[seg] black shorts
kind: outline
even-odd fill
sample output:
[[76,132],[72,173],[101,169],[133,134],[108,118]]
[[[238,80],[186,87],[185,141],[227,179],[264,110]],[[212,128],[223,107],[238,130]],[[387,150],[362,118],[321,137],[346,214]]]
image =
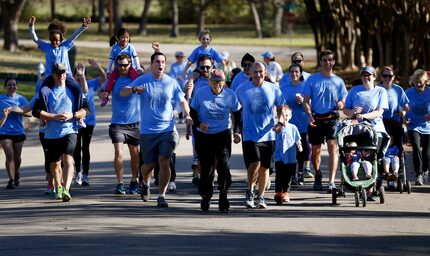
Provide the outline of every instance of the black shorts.
[[17,135],[13,135],[1,134],[0,137],[0,141],[3,140],[8,139],[13,141],[13,143],[17,143],[22,142],[26,140],[26,138],[25,134]]
[[266,168],[270,168],[271,167],[272,157],[273,159],[275,141],[256,142],[250,141],[244,141],[242,144],[243,153],[245,165],[248,170],[250,164],[254,162],[260,162],[261,166]]
[[316,127],[308,126],[308,136],[309,142],[313,145],[318,145],[322,144],[327,141],[330,140],[336,139],[336,129],[337,119],[332,120],[317,121],[314,123],[318,126]]
[[137,146],[139,145],[140,133],[139,126],[139,122],[135,123],[129,124],[110,124],[109,127],[109,135],[112,141],[112,143],[123,143],[132,145]]
[[52,162],[56,162],[61,160],[62,159],[62,155],[65,154],[73,156],[77,141],[77,135],[78,134],[74,133],[73,134],[69,134],[61,138],[55,139],[46,139],[45,138],[48,151],[48,159]]

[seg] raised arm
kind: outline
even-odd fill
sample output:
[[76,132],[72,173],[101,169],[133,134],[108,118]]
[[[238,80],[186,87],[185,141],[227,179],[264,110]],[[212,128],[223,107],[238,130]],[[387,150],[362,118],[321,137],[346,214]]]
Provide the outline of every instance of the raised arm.
[[91,18],[89,17],[85,17],[83,20],[82,26],[76,30],[74,32],[67,40],[74,42],[80,35],[80,34],[86,30],[89,24],[91,24]]
[[89,60],[88,58],[88,62],[93,68],[97,69],[98,73],[99,73],[99,77],[98,81],[101,86],[106,80],[107,78],[107,76],[105,71],[94,59],[90,58]]
[[81,87],[84,94],[88,92],[88,84],[85,75],[85,68],[83,64],[82,63],[78,63],[76,69],[76,80]]
[[36,17],[35,16],[31,16],[31,17],[28,24],[29,28],[29,30],[32,40],[36,43],[38,43],[38,38],[35,31],[35,27],[34,25],[36,21]]

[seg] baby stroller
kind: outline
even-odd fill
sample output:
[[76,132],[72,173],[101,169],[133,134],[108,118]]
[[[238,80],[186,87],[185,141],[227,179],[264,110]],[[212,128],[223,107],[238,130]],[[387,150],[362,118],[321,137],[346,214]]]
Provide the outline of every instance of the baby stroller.
[[[392,191],[396,190],[401,193],[406,192],[409,194],[411,193],[411,183],[407,179],[406,173],[405,154],[403,147],[403,138],[405,138],[403,128],[401,125],[402,121],[399,123],[392,121],[389,119],[384,119],[384,124],[390,136],[393,141],[393,143],[399,150],[398,159],[399,157],[399,168],[397,177],[393,175],[389,176],[381,175],[377,178],[377,187],[382,186],[385,179],[387,182],[387,189]],[[393,171],[390,165],[390,172],[394,172]],[[397,186],[393,185],[397,182]],[[395,129],[398,132],[394,132]]]
[[[339,148],[341,176],[341,180],[340,189],[332,189],[332,204],[337,206],[337,197],[345,197],[344,186],[354,193],[355,199],[355,206],[359,207],[361,201],[363,207],[366,207],[368,191],[373,190],[378,176],[377,145],[377,133],[370,122],[366,121],[359,123],[357,120],[345,119],[338,124],[336,135]],[[353,150],[360,152],[368,152],[366,160],[371,163],[371,174],[367,176],[363,167],[361,165],[358,170],[357,176],[354,180],[350,168],[347,164],[346,159],[347,154]],[[373,192],[375,196],[378,196],[381,204],[385,202],[385,191],[383,186],[380,186],[377,190]],[[356,146],[352,147],[348,146],[351,142],[355,142]]]

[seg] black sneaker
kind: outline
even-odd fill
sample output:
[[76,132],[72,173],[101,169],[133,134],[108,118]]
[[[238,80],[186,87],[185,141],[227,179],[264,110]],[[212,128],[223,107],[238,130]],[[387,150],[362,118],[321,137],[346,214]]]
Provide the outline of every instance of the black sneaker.
[[16,188],[15,181],[12,179],[10,179],[6,187],[6,189],[15,189]]
[[210,199],[207,197],[202,197],[202,198],[200,206],[202,211],[207,212],[209,210],[210,204]]
[[150,194],[150,190],[149,186],[148,186],[144,184],[143,184],[140,195],[141,195],[141,199],[145,202],[147,202],[149,200]]
[[115,194],[120,194],[125,195],[126,193],[125,187],[123,183],[119,183],[119,185],[118,183],[115,190]]
[[21,177],[20,172],[15,172],[14,183],[17,188],[20,184],[21,183],[20,178]]
[[297,178],[299,185],[304,185],[304,172],[298,172],[298,180]]
[[166,200],[164,196],[159,196],[157,199],[157,207],[162,208],[167,208],[168,206],[168,202],[167,204]]
[[322,175],[320,174],[316,174],[315,176],[315,180],[313,186],[313,190],[316,191],[321,191],[323,190],[322,181]]
[[219,210],[224,213],[228,213],[229,211],[230,204],[227,198],[227,193],[223,192],[220,192],[219,197]]
[[140,189],[139,183],[136,181],[130,181],[129,192],[129,194],[137,194],[139,191],[139,187]]
[[296,176],[292,176],[291,179],[291,185],[295,186],[299,185],[299,182],[297,177]]

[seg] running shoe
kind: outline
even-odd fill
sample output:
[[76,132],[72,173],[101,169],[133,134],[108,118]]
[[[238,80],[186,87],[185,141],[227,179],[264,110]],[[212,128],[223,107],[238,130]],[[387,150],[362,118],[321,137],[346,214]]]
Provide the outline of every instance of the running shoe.
[[209,210],[210,206],[210,198],[204,196],[204,198],[203,196],[201,202],[200,206],[202,211],[207,212]]
[[299,171],[298,174],[298,178],[297,178],[299,186],[300,185],[304,185],[304,173]]
[[139,191],[139,187],[140,189],[139,183],[136,181],[130,181],[129,192],[129,194],[137,194]]
[[171,192],[176,190],[176,185],[174,181],[170,181],[172,182],[169,182],[168,187],[168,191],[170,191]]
[[126,193],[125,187],[123,183],[119,183],[119,185],[118,183],[115,190],[115,194],[120,194],[125,195]]
[[69,192],[69,190],[65,189],[63,189],[62,197],[62,201],[64,202],[68,202],[71,201],[72,198]]
[[63,194],[64,188],[62,186],[58,186],[56,190],[56,199],[61,200],[62,200],[63,196]]
[[245,204],[246,208],[255,208],[254,198],[254,194],[249,190],[247,190],[246,193],[246,197]]
[[227,193],[225,192],[220,192],[219,197],[219,208],[220,212],[227,213],[229,213],[230,204],[228,199],[227,198]]
[[417,176],[416,180],[415,185],[423,186],[424,180],[423,181],[423,177],[421,174]]
[[82,182],[82,186],[89,186],[90,185],[89,180],[89,179],[88,175],[83,175]]
[[285,203],[290,202],[289,194],[287,193],[282,193],[282,202],[287,202]]
[[298,178],[296,176],[292,176],[291,179],[291,185],[296,186],[300,185],[299,184]]
[[162,208],[167,208],[168,206],[168,202],[167,204],[166,200],[164,196],[159,196],[157,199],[157,207]]
[[321,191],[323,189],[322,182],[322,175],[320,174],[318,175],[316,175],[315,178],[313,186],[313,190],[316,191]]
[[267,203],[266,205],[265,198],[262,196],[258,196],[257,199],[257,204],[256,208],[265,209],[267,208]]
[[276,203],[276,204],[281,205],[283,201],[282,197],[282,193],[280,192],[276,192],[275,197],[274,195],[274,199]]
[[143,183],[142,187],[140,195],[141,195],[141,199],[145,202],[147,202],[149,200],[150,194],[150,190],[149,186],[148,186],[144,184]]
[[304,177],[307,178],[314,178],[314,176],[309,168],[305,168],[304,173]]
[[53,185],[48,185],[44,193],[44,195],[56,196],[55,195],[55,189]]
[[14,183],[17,188],[19,186],[21,182],[20,178],[21,178],[20,172],[15,172]]
[[77,183],[75,184],[82,185],[83,179],[83,174],[82,172],[78,172],[76,175],[75,181]]
[[6,189],[15,189],[16,188],[15,181],[12,179],[11,178],[8,182],[7,187],[6,185]]
[[330,182],[328,185],[328,188],[327,193],[331,194],[334,188],[335,190],[336,188],[336,186],[334,182]]

